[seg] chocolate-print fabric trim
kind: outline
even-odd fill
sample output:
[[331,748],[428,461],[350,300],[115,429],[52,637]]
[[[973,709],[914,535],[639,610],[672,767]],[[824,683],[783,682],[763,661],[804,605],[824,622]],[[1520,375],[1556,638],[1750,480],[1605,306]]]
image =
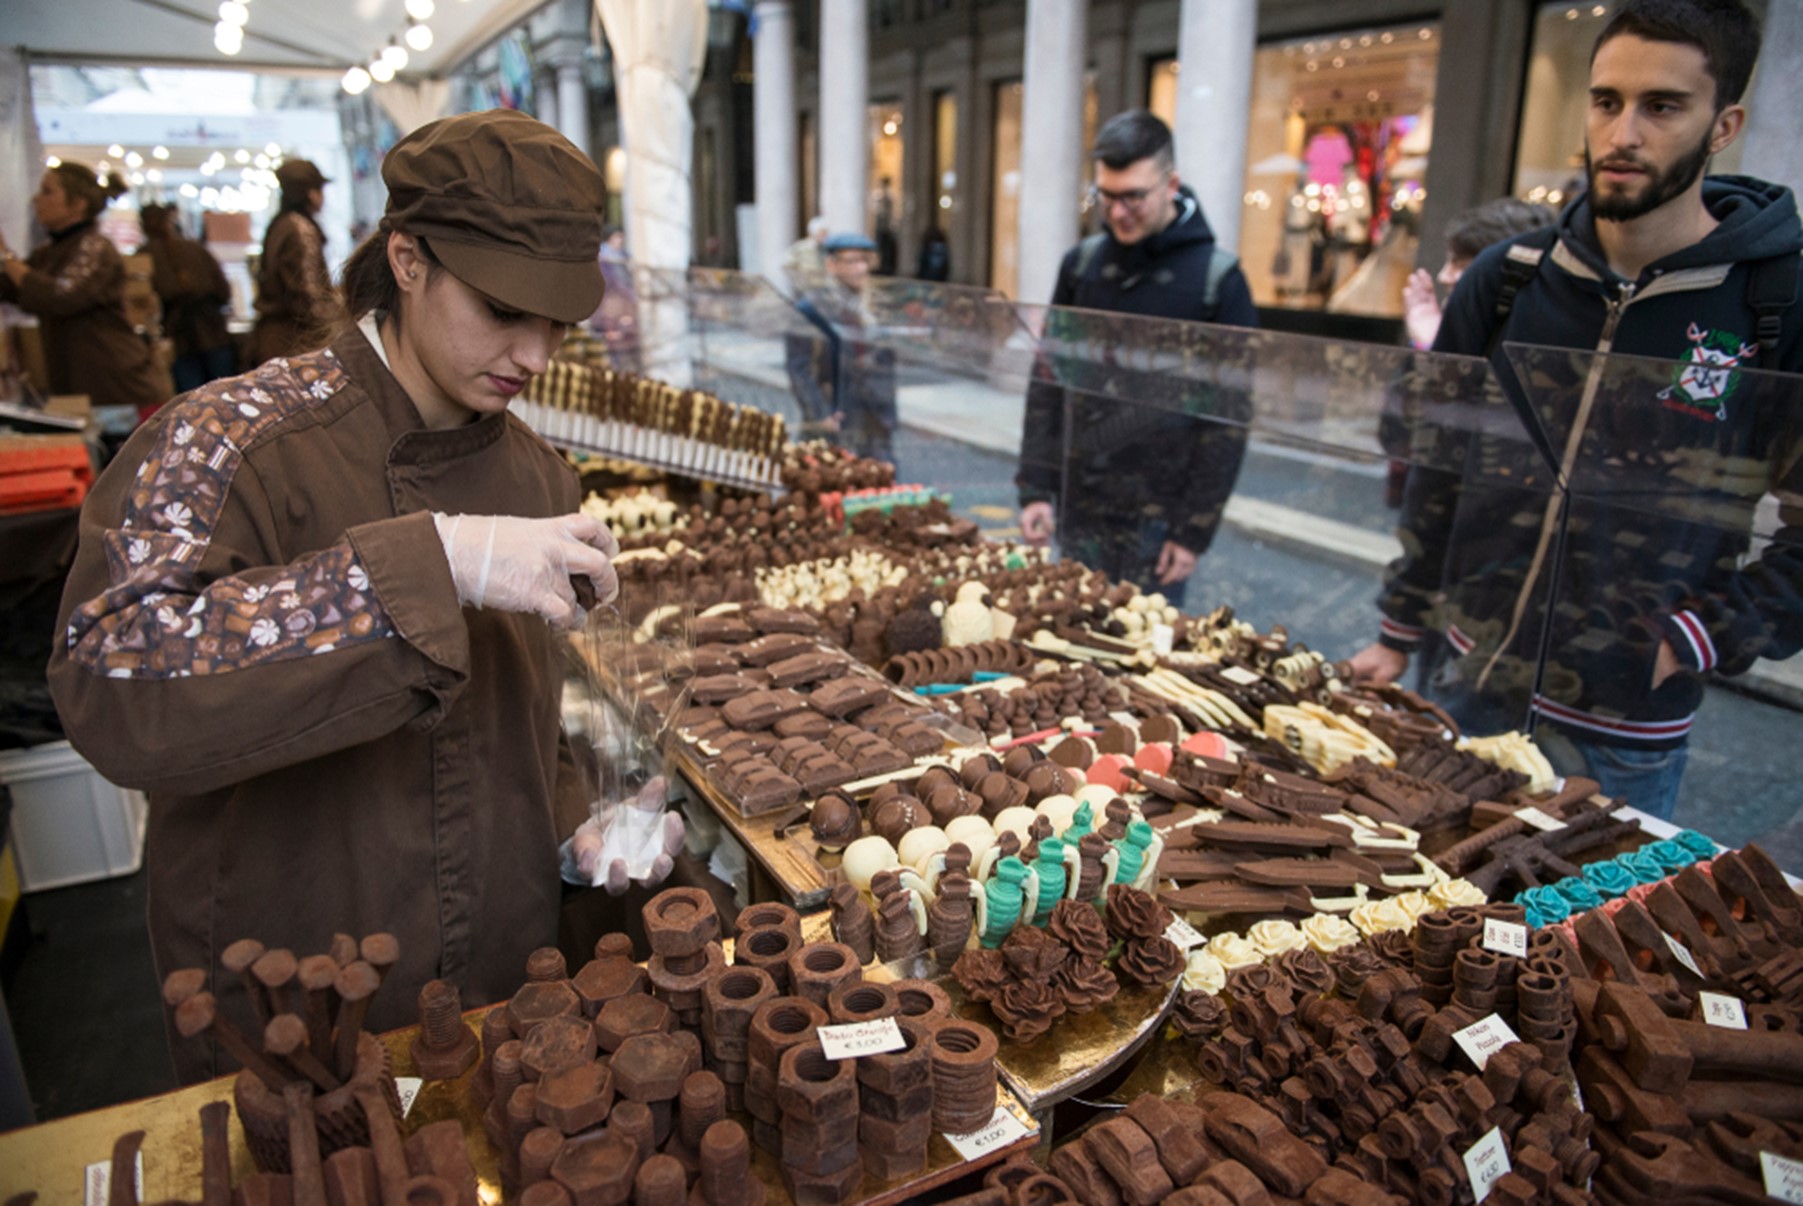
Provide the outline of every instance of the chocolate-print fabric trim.
[[225,380],[189,396],[171,417],[140,469],[122,523],[104,535],[111,587],[73,612],[66,636],[72,662],[109,677],[168,678],[217,673],[331,651],[349,644],[394,636],[394,625],[371,588],[369,576],[346,539],[289,565],[254,569],[201,585],[197,577],[246,447],[280,423],[331,397],[350,382],[330,350],[268,363],[248,378]]

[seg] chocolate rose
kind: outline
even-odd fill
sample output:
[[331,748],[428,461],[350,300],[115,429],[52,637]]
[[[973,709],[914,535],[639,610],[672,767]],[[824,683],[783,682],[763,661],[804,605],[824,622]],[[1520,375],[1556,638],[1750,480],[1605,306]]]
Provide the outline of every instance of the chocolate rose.
[[1278,958],[1278,965],[1297,988],[1299,997],[1307,998],[1329,994],[1335,987],[1335,976],[1327,962],[1317,951],[1307,948],[1286,953]]
[[1226,982],[1226,991],[1236,999],[1249,999],[1262,996],[1266,989],[1272,986],[1278,978],[1271,967],[1261,964],[1229,969]]
[[1173,1024],[1180,1034],[1197,1042],[1207,1041],[1219,1034],[1226,1024],[1226,1013],[1218,997],[1204,991],[1185,991],[1178,996],[1172,1016]]
[[1000,949],[1009,969],[1016,979],[1044,981],[1064,963],[1070,952],[1064,944],[1045,931],[1029,925],[1022,924],[1015,927],[1004,940]]
[[1049,920],[1048,927],[1051,934],[1078,955],[1093,961],[1100,961],[1106,954],[1111,943],[1108,930],[1094,907],[1083,901],[1066,899],[1056,903]]
[[1116,963],[1117,970],[1141,985],[1149,988],[1170,984],[1185,970],[1186,961],[1183,951],[1170,941],[1162,937],[1129,939]]
[[1107,891],[1106,925],[1109,933],[1119,940],[1161,938],[1173,919],[1170,910],[1161,905],[1149,894],[1124,884],[1112,884]]
[[1411,935],[1407,931],[1393,930],[1379,933],[1368,939],[1368,946],[1379,958],[1392,965],[1408,970],[1413,969],[1413,943]]
[[1113,999],[1119,992],[1119,982],[1113,973],[1095,959],[1078,955],[1069,959],[1052,977],[1051,982],[1072,1014],[1086,1013]]
[[1384,971],[1389,965],[1364,943],[1334,952],[1329,958],[1329,964],[1335,974],[1337,987],[1340,994],[1350,999],[1356,998],[1365,981],[1372,976]]
[[961,955],[952,967],[952,975],[959,983],[968,999],[978,1003],[987,1003],[1014,981],[999,950],[971,949]]
[[1582,878],[1606,900],[1625,895],[1634,885],[1633,875],[1611,859],[1586,865],[1582,869]]
[[1002,1023],[1005,1037],[1014,1042],[1028,1042],[1045,1033],[1066,1010],[1064,1000],[1049,983],[1038,979],[1013,984],[1003,990],[989,1002],[991,1010]]

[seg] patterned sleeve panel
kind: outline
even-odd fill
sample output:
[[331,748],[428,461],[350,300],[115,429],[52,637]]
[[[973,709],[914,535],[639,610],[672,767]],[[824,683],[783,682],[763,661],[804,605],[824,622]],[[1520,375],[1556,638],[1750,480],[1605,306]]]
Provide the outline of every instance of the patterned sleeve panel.
[[266,366],[252,377],[229,380],[192,396],[167,423],[140,467],[118,526],[103,534],[108,587],[73,610],[66,633],[70,661],[102,676],[161,679],[216,674],[277,661],[306,657],[395,635],[395,631],[348,539],[287,565],[256,568],[203,583],[199,571],[228,502],[245,447],[284,420],[330,396],[348,382],[340,365],[329,351]]
[[90,230],[79,237],[71,255],[58,267],[36,268],[26,275],[19,289],[21,307],[35,314],[50,317],[66,317],[115,301],[122,295],[124,271],[123,262],[114,248],[98,231]]

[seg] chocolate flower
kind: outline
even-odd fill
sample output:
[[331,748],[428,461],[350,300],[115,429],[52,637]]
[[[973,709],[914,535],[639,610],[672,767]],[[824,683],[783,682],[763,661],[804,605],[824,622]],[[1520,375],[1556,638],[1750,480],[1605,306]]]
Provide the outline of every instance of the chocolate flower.
[[1075,954],[1051,977],[1051,984],[1056,989],[1071,1014],[1079,1014],[1089,1012],[1115,997],[1119,990],[1119,983],[1115,976],[1096,959]]
[[1116,938],[1123,940],[1134,938],[1149,939],[1162,937],[1173,918],[1170,910],[1161,905],[1149,894],[1124,884],[1113,884],[1107,888],[1106,924],[1108,932]]
[[1678,843],[1695,859],[1712,858],[1716,852],[1716,845],[1711,839],[1693,830],[1686,829],[1678,832],[1672,840]]
[[1339,993],[1349,999],[1356,998],[1365,980],[1387,969],[1388,965],[1364,943],[1333,952],[1328,958],[1329,964],[1335,975]]
[[1045,1033],[1067,1009],[1063,997],[1048,983],[1041,980],[1030,980],[1013,984],[1004,989],[989,1002],[991,1010],[1002,1023],[1005,1037],[1014,1042],[1028,1042]]
[[1668,874],[1678,871],[1695,861],[1695,857],[1679,842],[1672,840],[1664,840],[1651,843],[1641,849],[1641,853],[1657,861]]
[[1178,996],[1172,1016],[1173,1024],[1180,1034],[1197,1042],[1202,1042],[1214,1038],[1226,1025],[1226,1013],[1218,997],[1204,991],[1186,991]]
[[1014,981],[1000,950],[972,949],[964,952],[953,965],[952,974],[962,988],[967,998],[978,1003],[987,1003]]
[[1413,941],[1410,933],[1402,930],[1391,930],[1378,933],[1368,939],[1368,945],[1376,956],[1389,964],[1409,970],[1413,969]]
[[1665,877],[1665,871],[1656,858],[1648,857],[1643,851],[1635,851],[1618,855],[1615,861],[1630,873],[1638,884],[1653,884]]
[[1570,904],[1574,912],[1580,912],[1599,907],[1603,904],[1603,897],[1595,888],[1580,877],[1572,876],[1559,881],[1553,886],[1555,891]]
[[1606,900],[1625,895],[1635,884],[1632,874],[1611,859],[1589,864],[1582,868],[1581,877]]
[[1043,930],[1024,924],[1015,927],[1003,942],[1000,949],[1009,969],[1016,979],[1045,981],[1065,962],[1070,952],[1064,944]]
[[1150,988],[1168,984],[1181,975],[1186,965],[1184,953],[1172,942],[1162,937],[1129,939],[1117,961],[1117,970],[1141,985]]
[[1056,904],[1050,917],[1048,927],[1051,934],[1078,955],[1099,962],[1106,954],[1111,943],[1108,931],[1101,917],[1092,905],[1082,901],[1065,899]]
[[1310,997],[1325,995],[1333,991],[1335,984],[1335,977],[1325,958],[1313,949],[1304,949],[1286,953],[1276,961],[1297,988],[1299,996]]
[[1229,970],[1226,983],[1226,991],[1237,999],[1261,996],[1273,983],[1275,979],[1272,969],[1264,964],[1256,964]]

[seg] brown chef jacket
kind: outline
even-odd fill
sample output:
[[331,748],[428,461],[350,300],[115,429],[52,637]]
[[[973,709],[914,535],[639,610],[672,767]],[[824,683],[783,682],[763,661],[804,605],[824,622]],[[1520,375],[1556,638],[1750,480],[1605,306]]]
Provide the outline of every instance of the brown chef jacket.
[[91,221],[61,232],[29,255],[27,276],[17,285],[0,273],[0,300],[12,301],[39,318],[51,393],[88,395],[92,406],[152,407],[166,400],[145,341],[134,332],[124,312],[124,263],[117,251]]
[[[248,1024],[248,1005],[217,965],[222,948],[245,936],[304,955],[325,952],[334,933],[395,932],[403,951],[368,1020],[374,1030],[414,1021],[418,987],[435,976],[460,983],[466,1007],[503,998],[518,986],[529,951],[554,942],[560,894],[554,795],[580,791],[559,729],[559,670],[554,634],[537,616],[461,609],[430,511],[550,517],[577,509],[578,486],[568,466],[516,418],[502,413],[452,430],[425,430],[415,408],[360,332],[351,329],[327,349],[202,387],[142,426],[97,484],[83,509],[81,543],[63,600],[50,683],[72,743],[110,780],[149,791],[149,924],[159,972],[204,965],[229,1013]],[[217,1066],[199,1043],[174,1043],[184,1080],[212,1074]]]
[[311,216],[287,209],[270,222],[264,238],[255,307],[259,317],[250,339],[250,361],[256,365],[273,358],[298,354],[322,346],[326,335],[342,323],[343,314],[324,259],[324,238]]

